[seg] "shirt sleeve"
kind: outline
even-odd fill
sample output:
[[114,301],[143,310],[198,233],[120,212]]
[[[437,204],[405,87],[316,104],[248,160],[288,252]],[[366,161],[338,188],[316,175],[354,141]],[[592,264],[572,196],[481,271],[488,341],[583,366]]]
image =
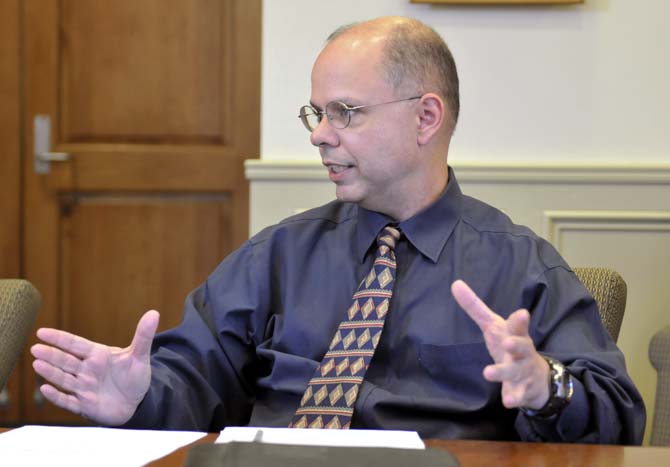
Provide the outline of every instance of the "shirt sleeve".
[[261,300],[269,294],[261,292],[253,252],[253,245],[249,242],[226,258],[202,285],[189,294],[185,302],[182,322],[176,327],[157,335],[153,342],[151,361],[152,374],[150,388],[132,418],[126,423],[126,427],[151,429],[217,431],[228,425],[245,425],[248,421],[254,400],[256,345],[262,336],[267,307]]
[[642,399],[626,370],[624,357],[604,327],[598,312],[597,304],[573,272],[563,267],[555,267],[547,270],[541,279],[526,288],[526,294],[532,298],[530,333],[538,351],[562,362],[573,377],[574,393],[571,401],[556,418],[541,421],[518,413],[515,425],[522,440],[531,441],[573,442],[611,444],[641,444],[646,420],[645,406]]

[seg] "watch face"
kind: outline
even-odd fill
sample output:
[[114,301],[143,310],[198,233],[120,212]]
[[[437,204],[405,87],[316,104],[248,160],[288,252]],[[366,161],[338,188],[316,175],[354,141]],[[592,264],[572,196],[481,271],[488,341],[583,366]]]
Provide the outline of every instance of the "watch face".
[[540,409],[536,410],[521,408],[522,412],[526,415],[531,417],[545,419],[550,418],[558,414],[570,401],[574,390],[571,376],[563,364],[556,360],[546,356],[544,357],[548,364],[550,369],[549,392],[550,396],[546,404]]

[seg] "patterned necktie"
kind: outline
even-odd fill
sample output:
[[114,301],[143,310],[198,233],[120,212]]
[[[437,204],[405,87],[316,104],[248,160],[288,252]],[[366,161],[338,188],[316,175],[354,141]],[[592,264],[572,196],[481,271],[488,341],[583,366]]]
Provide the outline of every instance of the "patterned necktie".
[[388,225],[377,238],[378,247],[373,267],[360,284],[353,296],[353,301],[331,342],[329,348],[309,383],[289,426],[295,428],[312,428],[349,429],[359,388],[381,336],[385,317],[388,311],[395,277],[396,261],[394,250],[396,242],[400,237],[400,231]]

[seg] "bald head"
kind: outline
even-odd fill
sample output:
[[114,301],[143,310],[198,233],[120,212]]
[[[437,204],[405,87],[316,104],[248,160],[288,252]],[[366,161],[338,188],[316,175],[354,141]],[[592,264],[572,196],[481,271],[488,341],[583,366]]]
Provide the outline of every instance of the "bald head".
[[328,38],[328,42],[349,41],[381,42],[382,50],[380,63],[382,76],[398,91],[410,93],[419,93],[434,92],[444,99],[449,109],[449,131],[453,132],[458,118],[460,107],[458,75],[453,57],[445,42],[434,30],[418,20],[402,17],[381,17],[369,21],[343,26],[334,31]]

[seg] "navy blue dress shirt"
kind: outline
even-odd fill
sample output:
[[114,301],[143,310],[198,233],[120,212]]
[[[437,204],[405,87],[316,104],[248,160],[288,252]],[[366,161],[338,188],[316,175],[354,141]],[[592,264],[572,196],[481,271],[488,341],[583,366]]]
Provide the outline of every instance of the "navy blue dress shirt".
[[[623,356],[603,326],[594,300],[554,248],[525,227],[515,225],[501,211],[463,194],[450,168],[448,188],[432,206],[398,225],[404,234],[397,247],[397,274],[394,293],[379,345],[360,389],[351,428],[416,430],[423,438],[509,439],[640,444],[645,424],[644,403],[627,373]],[[307,385],[349,305],[354,291],[373,263],[375,237],[392,219],[350,203],[335,201],[287,219],[260,232],[224,260],[204,283],[187,297],[182,324],[155,337],[152,353],[151,388],[127,426],[151,428],[217,431],[228,425],[287,426]],[[576,381],[572,402],[554,420],[538,421],[501,405],[501,384],[485,381],[481,370],[492,362],[478,327],[456,303],[449,289],[455,279],[465,280],[490,308],[505,318],[521,307],[531,311],[530,334],[539,352],[563,361]]]

